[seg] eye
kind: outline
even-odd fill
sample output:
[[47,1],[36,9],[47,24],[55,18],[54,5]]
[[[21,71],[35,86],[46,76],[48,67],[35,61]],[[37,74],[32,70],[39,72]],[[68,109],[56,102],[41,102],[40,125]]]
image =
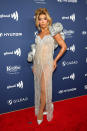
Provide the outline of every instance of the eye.
[[47,20],[47,18],[44,18],[44,20]]
[[40,20],[41,20],[41,18],[37,19]]
[[46,16],[45,18],[39,18],[39,21],[44,20],[42,19],[47,20]]

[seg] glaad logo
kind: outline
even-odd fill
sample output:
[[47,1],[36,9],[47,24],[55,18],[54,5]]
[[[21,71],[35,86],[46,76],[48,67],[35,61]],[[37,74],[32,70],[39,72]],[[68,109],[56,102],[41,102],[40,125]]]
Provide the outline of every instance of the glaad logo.
[[73,13],[70,17],[70,18],[74,23],[75,21],[75,13]]
[[12,100],[7,100],[8,105],[12,105]]
[[7,104],[10,105],[22,102],[28,101],[28,97],[24,97],[26,98],[22,98],[11,100],[13,99],[7,100]]
[[18,65],[14,66],[7,66],[6,69],[7,73],[10,74],[15,74],[20,73],[17,71],[21,69],[21,66],[16,66]]
[[10,52],[5,51],[7,52],[4,53],[4,57],[6,55],[11,55],[16,54],[17,56],[21,56],[21,49],[19,48],[14,51]]
[[67,65],[78,64],[78,63],[77,59],[76,61],[68,61],[70,62],[63,61],[62,64],[63,67]]
[[11,37],[15,37],[16,35],[16,37],[21,36],[22,36],[22,33],[0,33],[0,37],[9,37],[9,36]]
[[74,80],[75,78],[75,73],[73,73],[69,76],[61,78],[64,80],[66,79],[70,79]]
[[73,3],[77,3],[77,0],[57,0],[57,2],[68,2],[71,3],[69,2]]
[[22,81],[18,83],[17,86],[18,87],[22,89],[23,89],[23,82]]
[[15,84],[11,86],[12,85],[7,86],[7,89],[9,89],[13,88],[18,87],[22,89],[23,89],[23,81],[21,81],[17,84]]
[[14,54],[18,55],[19,57],[21,55],[21,51],[19,47],[15,52],[14,50]]
[[10,17],[15,20],[18,21],[18,12],[16,10],[14,13],[6,15],[4,14],[2,14],[1,13],[0,18],[10,18]]
[[15,12],[11,14],[11,18],[12,18],[17,21],[18,21],[18,12],[16,10]]
[[74,73],[70,75],[70,79],[74,80],[75,78],[75,73]]
[[64,29],[65,38],[72,38],[72,36],[75,32],[76,31],[70,30],[68,30]]
[[67,50],[69,50],[73,52],[75,52],[75,45],[73,43],[72,47],[71,45],[69,49],[68,47]]
[[77,89],[75,88],[70,88],[72,89],[60,90],[59,89],[58,94],[60,94],[68,92],[75,91]]
[[75,21],[75,13],[74,13],[70,16],[66,16],[68,17],[63,16],[62,19],[65,20],[63,19],[68,19],[69,21],[69,19],[73,21],[74,23]]

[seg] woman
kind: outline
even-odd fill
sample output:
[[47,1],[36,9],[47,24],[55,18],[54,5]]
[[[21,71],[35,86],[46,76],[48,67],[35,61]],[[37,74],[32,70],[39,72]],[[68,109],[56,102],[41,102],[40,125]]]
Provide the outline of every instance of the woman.
[[[43,111],[45,110],[47,114],[47,120],[50,121],[52,120],[53,116],[53,111],[54,107],[52,101],[52,75],[57,66],[57,62],[62,55],[63,55],[67,48],[66,44],[61,36],[61,34],[60,33],[63,28],[62,24],[57,22],[53,27],[52,24],[52,19],[46,8],[38,8],[35,12],[35,24],[39,32],[35,39],[36,48],[33,61],[34,62],[32,70],[34,74],[34,78],[35,96],[35,115],[37,115],[37,123],[40,124],[42,123],[43,119]],[[55,41],[58,43],[56,44],[61,46],[61,49],[55,59],[53,61],[53,57],[55,46]]]

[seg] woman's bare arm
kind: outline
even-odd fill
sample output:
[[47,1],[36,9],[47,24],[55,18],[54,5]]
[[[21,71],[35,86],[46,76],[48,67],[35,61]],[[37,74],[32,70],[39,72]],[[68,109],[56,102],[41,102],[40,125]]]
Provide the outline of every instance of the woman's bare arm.
[[54,36],[53,36],[56,41],[57,41],[59,46],[61,46],[61,48],[58,54],[55,59],[56,63],[64,53],[66,51],[67,47],[66,43],[65,42],[62,38],[59,32],[58,34],[57,34]]

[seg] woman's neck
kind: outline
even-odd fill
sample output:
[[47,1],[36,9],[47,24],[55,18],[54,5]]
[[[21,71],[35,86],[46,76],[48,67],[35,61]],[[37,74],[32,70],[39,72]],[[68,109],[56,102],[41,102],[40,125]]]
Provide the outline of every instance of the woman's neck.
[[41,33],[49,33],[49,29],[47,28],[41,28]]
[[49,31],[48,27],[44,28],[41,28],[41,32],[45,32]]

